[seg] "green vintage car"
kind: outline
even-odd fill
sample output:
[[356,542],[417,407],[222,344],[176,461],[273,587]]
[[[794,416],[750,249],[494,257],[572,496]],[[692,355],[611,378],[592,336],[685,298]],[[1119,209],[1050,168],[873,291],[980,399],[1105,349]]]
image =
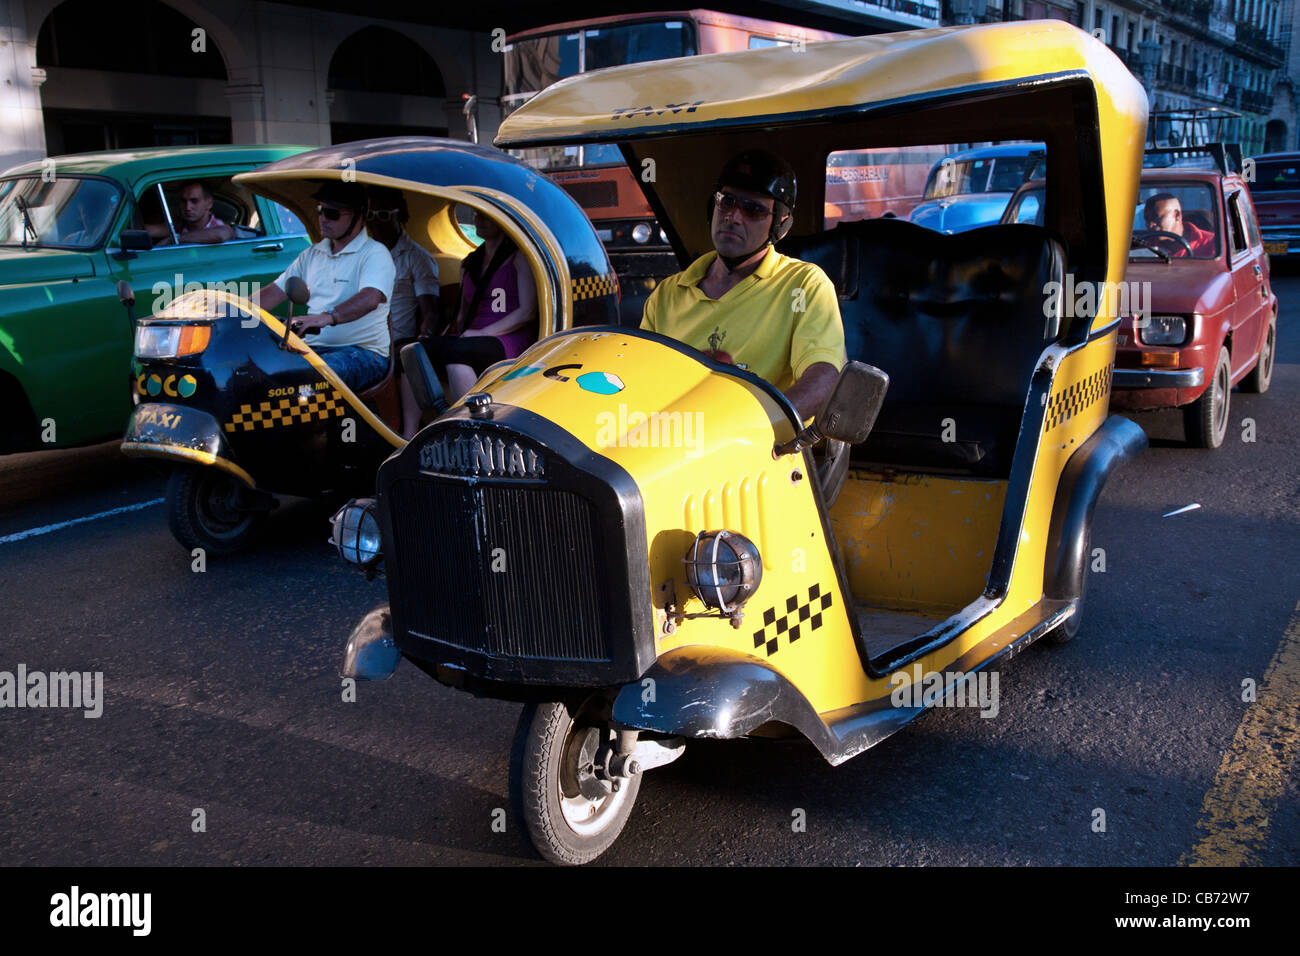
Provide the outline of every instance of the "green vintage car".
[[[164,306],[192,283],[266,283],[272,281],[310,241],[301,222],[285,209],[233,183],[232,176],[302,151],[306,147],[265,145],[143,149],[62,156],[18,166],[0,175],[0,453],[77,445],[121,437],[131,408],[133,331],[115,291],[123,279],[136,290],[138,315]],[[199,209],[204,221],[186,228]]]

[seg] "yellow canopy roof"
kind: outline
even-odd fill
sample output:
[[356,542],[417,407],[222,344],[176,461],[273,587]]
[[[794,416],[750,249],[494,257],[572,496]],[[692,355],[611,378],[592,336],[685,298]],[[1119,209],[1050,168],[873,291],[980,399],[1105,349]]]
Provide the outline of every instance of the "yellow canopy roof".
[[501,147],[520,147],[562,142],[629,140],[707,126],[739,126],[861,112],[947,94],[1039,82],[1064,75],[1087,73],[1107,92],[1112,108],[1145,126],[1146,96],[1134,77],[1102,42],[1062,21],[1021,21],[901,32],[750,51],[714,54],[606,69],[560,81],[546,89],[505,120],[494,142]]

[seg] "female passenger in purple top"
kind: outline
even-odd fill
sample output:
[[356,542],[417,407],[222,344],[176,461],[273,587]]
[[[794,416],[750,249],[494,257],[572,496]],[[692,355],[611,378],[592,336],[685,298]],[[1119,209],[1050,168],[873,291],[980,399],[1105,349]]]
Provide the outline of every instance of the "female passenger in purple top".
[[527,260],[494,220],[476,209],[473,223],[484,243],[463,261],[461,272],[461,303],[456,322],[445,334],[422,339],[432,362],[447,367],[447,400],[455,401],[468,391],[484,369],[497,362],[516,357],[537,340],[538,326],[535,283]]

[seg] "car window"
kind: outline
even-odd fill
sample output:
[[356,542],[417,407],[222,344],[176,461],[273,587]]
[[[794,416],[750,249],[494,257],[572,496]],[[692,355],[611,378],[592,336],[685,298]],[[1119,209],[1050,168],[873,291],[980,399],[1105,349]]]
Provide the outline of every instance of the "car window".
[[1245,225],[1249,242],[1252,247],[1259,247],[1262,243],[1256,215],[1249,195],[1246,191],[1242,191],[1237,194],[1241,207],[1241,212]]
[[1255,178],[1251,186],[1252,191],[1261,192],[1300,190],[1300,157],[1288,160],[1262,160],[1256,162]]
[[[1154,241],[1164,253],[1181,257],[1188,254],[1175,240],[1167,239],[1156,241],[1149,234],[1154,230],[1177,233],[1172,220],[1184,222],[1184,236],[1192,247],[1192,258],[1213,258],[1221,254],[1219,241],[1223,231],[1214,194],[1208,184],[1200,182],[1161,181],[1142,179],[1133,224],[1134,236],[1143,241],[1134,241],[1130,258],[1152,258],[1158,255],[1150,246]],[[1175,208],[1178,216],[1170,215]]]
[[307,229],[303,222],[291,211],[286,207],[278,203],[271,202],[280,226],[280,235],[307,235]]
[[476,245],[481,245],[483,240],[478,234],[474,222],[475,212],[473,208],[462,204],[458,204],[455,208],[455,219],[457,226],[466,239]]
[[1019,223],[1026,223],[1036,225],[1042,225],[1044,220],[1043,197],[1043,190],[1034,189],[1024,192],[1019,199],[1012,222]]
[[960,161],[945,159],[933,169],[925,191],[925,199],[934,199],[960,195],[993,192],[1013,192],[1023,183],[1027,164],[1032,160],[1026,156],[1011,156],[1007,157],[969,159]]
[[1234,255],[1245,250],[1247,246],[1246,233],[1242,220],[1241,210],[1239,205],[1240,193],[1234,192],[1228,196],[1228,203],[1230,227],[1231,248]]
[[[202,177],[183,176],[152,183],[141,190],[132,227],[149,230],[154,237],[156,246],[172,245],[171,230],[181,233],[188,228],[198,230],[222,224],[232,227],[235,232],[234,240],[259,238],[265,235],[265,228],[255,197],[245,188],[234,183],[230,177]],[[193,199],[196,195],[200,201],[194,213],[186,213],[187,197]],[[188,221],[186,217],[197,213],[203,220]]]
[[111,181],[58,174],[50,179],[34,176],[8,180],[0,196],[0,245],[20,245],[88,249],[99,246],[112,223],[123,200],[123,190]]
[[833,228],[836,223],[889,216],[905,219],[922,199],[930,171],[953,147],[941,144],[889,148],[836,150],[827,155],[825,172],[824,229]]

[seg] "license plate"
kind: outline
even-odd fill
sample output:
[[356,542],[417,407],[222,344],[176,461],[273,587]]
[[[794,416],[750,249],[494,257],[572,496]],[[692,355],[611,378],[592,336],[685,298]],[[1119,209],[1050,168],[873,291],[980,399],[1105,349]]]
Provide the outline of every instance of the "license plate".
[[1284,241],[1279,242],[1264,242],[1264,250],[1267,254],[1274,255],[1285,255],[1288,251],[1288,243]]

